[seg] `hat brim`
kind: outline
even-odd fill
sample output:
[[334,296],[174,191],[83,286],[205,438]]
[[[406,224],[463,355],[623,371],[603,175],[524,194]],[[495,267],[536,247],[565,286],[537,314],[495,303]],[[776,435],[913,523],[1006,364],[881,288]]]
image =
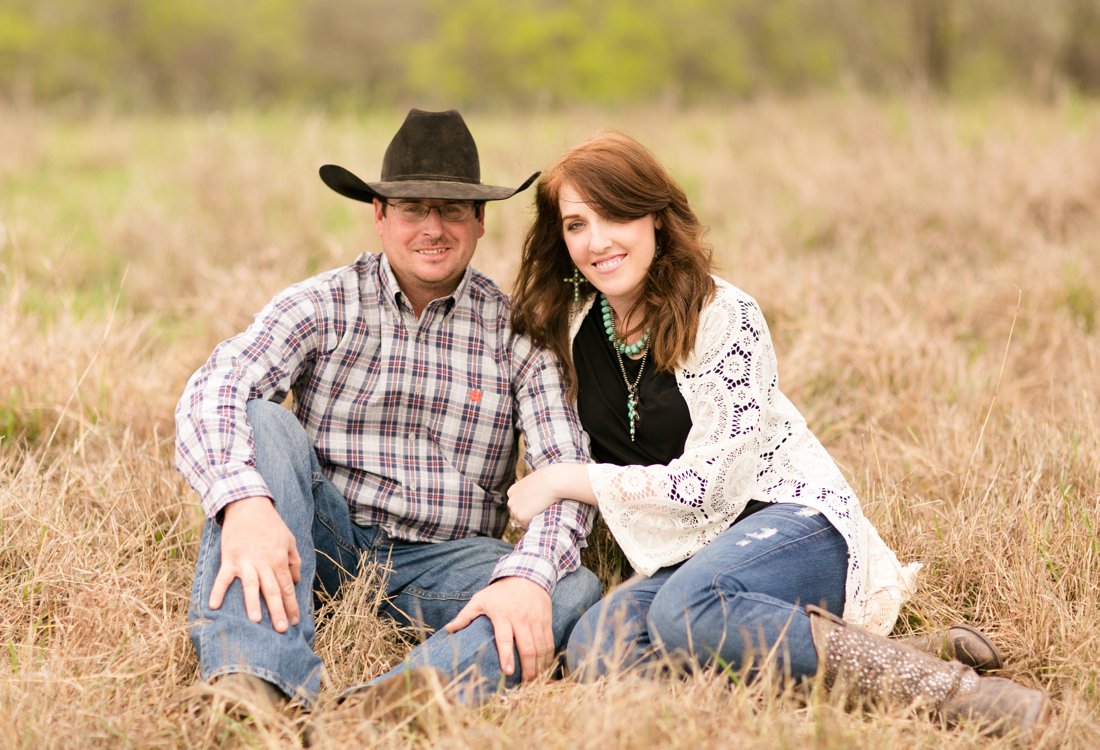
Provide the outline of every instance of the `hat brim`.
[[343,167],[329,164],[320,167],[319,174],[324,183],[337,193],[354,200],[370,202],[374,199],[401,198],[490,201],[507,199],[529,187],[540,173],[536,172],[516,188],[444,180],[414,179],[367,183]]

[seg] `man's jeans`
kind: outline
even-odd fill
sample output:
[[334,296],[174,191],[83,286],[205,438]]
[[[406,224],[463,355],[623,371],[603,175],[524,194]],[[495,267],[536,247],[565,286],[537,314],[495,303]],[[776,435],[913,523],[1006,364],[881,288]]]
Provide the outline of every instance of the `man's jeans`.
[[[433,634],[414,649],[407,660],[379,679],[412,667],[431,666],[468,688],[472,697],[521,680],[518,655],[512,677],[502,676],[490,621],[482,616],[455,635],[441,630],[465,605],[473,595],[486,586],[497,561],[513,547],[499,538],[475,537],[436,543],[413,543],[392,539],[381,529],[353,524],[345,499],[322,473],[318,460],[303,428],[291,412],[271,402],[256,400],[248,403],[248,417],[254,433],[257,467],[275,498],[275,506],[295,538],[301,559],[301,583],[296,588],[301,622],[282,635],[274,630],[265,604],[259,625],[246,618],[240,579],[233,581],[219,610],[210,610],[208,600],[220,565],[221,525],[207,521],[199,553],[189,615],[192,641],[198,655],[203,680],[234,672],[245,672],[261,677],[310,706],[318,696],[322,666],[314,650],[314,589],[334,594],[342,582],[359,574],[361,555],[366,564],[377,563],[390,569],[385,583],[388,600],[381,613]],[[600,587],[595,575],[583,567],[559,580],[552,596],[555,647],[561,650],[579,616],[599,599]]]
[[742,519],[686,562],[657,571],[652,577],[630,581],[588,611],[574,629],[568,645],[567,658],[570,669],[589,679],[617,670],[660,667],[662,654],[687,663],[708,665],[755,676],[770,658],[782,674],[800,680],[816,674],[818,659],[811,637],[808,616],[799,604],[816,604],[838,615],[844,607],[848,548],[842,536],[817,511],[794,504],[775,504]]

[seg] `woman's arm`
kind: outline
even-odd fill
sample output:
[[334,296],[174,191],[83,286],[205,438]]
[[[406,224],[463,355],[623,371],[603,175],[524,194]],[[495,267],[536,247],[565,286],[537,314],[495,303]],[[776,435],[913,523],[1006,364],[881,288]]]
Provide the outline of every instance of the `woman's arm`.
[[579,501],[593,506],[597,504],[587,472],[587,465],[558,463],[546,466],[531,473],[515,483],[508,491],[508,506],[516,523],[525,529],[534,517],[540,514],[556,502],[563,499]]

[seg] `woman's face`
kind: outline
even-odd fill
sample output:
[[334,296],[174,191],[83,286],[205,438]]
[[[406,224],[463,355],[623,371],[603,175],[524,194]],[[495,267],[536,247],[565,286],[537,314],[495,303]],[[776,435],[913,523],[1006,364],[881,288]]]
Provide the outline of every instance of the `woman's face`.
[[559,192],[559,209],[562,219],[562,234],[572,260],[583,275],[594,287],[605,295],[616,310],[623,312],[637,300],[643,289],[646,276],[654,258],[656,247],[655,231],[661,227],[652,214],[633,220],[621,221],[604,218],[583,200],[571,184],[565,183]]

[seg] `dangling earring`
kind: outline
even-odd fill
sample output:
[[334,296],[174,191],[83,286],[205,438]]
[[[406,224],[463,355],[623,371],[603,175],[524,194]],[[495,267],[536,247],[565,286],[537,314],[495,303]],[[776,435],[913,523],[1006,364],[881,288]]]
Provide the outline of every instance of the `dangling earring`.
[[655,258],[660,258],[664,253],[664,243],[663,238],[659,232],[655,234]]
[[581,274],[576,266],[574,266],[572,275],[563,279],[563,282],[573,285],[573,300],[574,304],[579,303],[579,290],[581,285],[586,283],[586,279]]

